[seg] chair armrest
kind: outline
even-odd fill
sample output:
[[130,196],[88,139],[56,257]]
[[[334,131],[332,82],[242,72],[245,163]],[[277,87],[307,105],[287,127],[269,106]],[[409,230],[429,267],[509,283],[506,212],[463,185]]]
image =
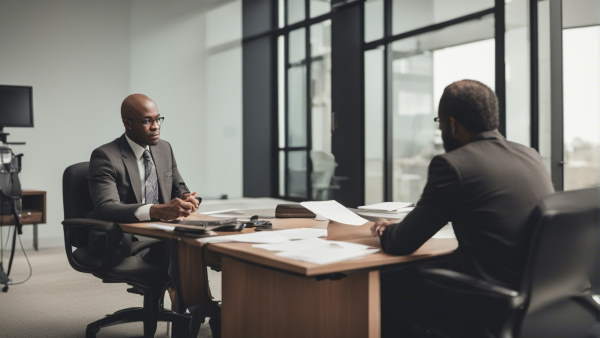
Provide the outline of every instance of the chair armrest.
[[509,301],[514,308],[519,307],[523,301],[523,297],[516,291],[506,287],[495,284],[489,282],[466,274],[451,270],[436,268],[430,268],[426,269],[419,269],[419,274],[426,280],[433,283],[437,286],[447,289],[451,289],[457,292],[476,294],[496,298],[502,298]]
[[[118,250],[122,235],[121,230],[115,223],[91,218],[73,218],[64,220],[62,223],[65,229],[65,247],[68,253],[71,251],[71,246],[75,244],[72,243],[71,236],[72,231],[78,230],[82,230],[87,232],[91,231],[101,233],[95,243],[101,247],[100,252],[97,257],[100,259],[101,263],[100,270],[107,270],[115,265],[115,254]],[[74,261],[71,254],[68,255],[72,265],[76,263],[80,269],[84,266]],[[93,248],[91,252],[97,252]]]
[[67,219],[62,222],[63,226],[74,228],[84,228],[87,230],[94,230],[104,232],[109,232],[114,231],[117,227],[115,223],[89,218],[74,218],[70,219]]
[[514,331],[526,304],[526,297],[522,294],[515,290],[499,285],[456,271],[438,268],[423,268],[417,270],[422,279],[431,287],[439,289],[446,295],[445,299],[457,304],[456,308],[465,318],[469,318],[488,330],[493,337],[513,337],[517,336]]

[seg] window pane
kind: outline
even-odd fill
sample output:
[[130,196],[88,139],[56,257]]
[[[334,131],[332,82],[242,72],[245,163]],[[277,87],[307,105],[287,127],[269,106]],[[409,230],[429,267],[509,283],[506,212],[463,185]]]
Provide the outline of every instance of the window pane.
[[279,181],[278,185],[279,185],[278,189],[280,197],[281,196],[285,196],[285,168],[286,152],[284,151],[279,151]]
[[384,27],[384,0],[369,0],[364,3],[364,36],[365,42],[367,42],[378,39],[383,37]]
[[529,55],[530,51],[529,28],[529,0],[513,0],[506,3],[505,63],[506,73],[506,133],[507,139],[529,146],[531,144],[530,133],[531,128],[530,99],[530,60]]
[[313,17],[328,13],[331,9],[330,0],[310,0],[310,16]]
[[306,116],[307,112],[306,71],[306,64],[305,60],[306,46],[305,42],[306,37],[305,28],[300,28],[289,33],[289,54],[288,83],[288,136],[287,145],[291,147],[298,146],[307,146],[307,125]]
[[286,122],[285,117],[285,73],[286,69],[285,62],[284,37],[280,36],[277,40],[278,56],[278,83],[278,146],[281,148],[286,146],[285,133],[285,126]]
[[287,178],[289,190],[287,195],[291,197],[303,198],[307,198],[307,183],[306,166],[307,160],[306,155],[306,151],[302,150],[303,151],[292,151],[288,152],[289,170],[289,175]]
[[313,200],[327,200],[332,198],[332,182],[336,165],[335,159],[331,151],[331,141],[332,137],[331,130],[331,21],[325,21],[322,23],[311,26],[311,53],[312,57],[311,70],[311,121],[312,149],[311,154],[312,168],[311,179]]
[[305,19],[305,0],[289,0],[287,1],[288,9],[287,7],[288,13],[288,25]]
[[384,198],[384,91],[384,85],[383,62],[384,50],[382,46],[381,48],[366,51],[364,63],[365,67],[364,75],[365,93],[365,187],[365,204],[381,202]]
[[287,143],[289,147],[307,146],[307,132],[306,117],[307,109],[306,105],[307,101],[306,84],[306,65],[297,65],[288,69],[288,141]]
[[588,187],[600,184],[600,25],[590,27],[566,29],[563,32],[563,80],[564,102],[564,157],[566,163],[564,169],[564,190]]
[[279,29],[285,25],[285,19],[284,21],[285,15],[285,0],[278,0],[278,20],[277,20]]
[[289,63],[294,64],[305,61],[306,49],[306,37],[304,28],[300,28],[290,32],[289,35]]
[[398,41],[392,44],[392,81],[393,157],[393,198],[397,201],[415,201],[419,198],[427,178],[427,167],[432,157],[443,151],[439,130],[433,120],[436,113],[439,99],[445,87],[452,82],[465,78],[478,80],[493,88],[494,80],[494,50],[492,17],[454,26],[438,31]]
[[311,71],[311,95],[312,149],[331,153],[331,25],[329,20],[322,23],[311,26],[311,52],[312,56]]
[[422,27],[432,24],[449,20],[458,17],[482,10],[494,7],[494,0],[445,0],[441,1],[437,0],[393,0],[392,7],[392,22],[393,34],[396,34]]
[[538,90],[539,132],[539,152],[543,159],[548,171],[551,172],[551,117],[551,87],[550,76],[551,72],[550,57],[550,39],[549,2],[546,1],[542,2],[538,2],[538,72],[538,82],[539,86]]

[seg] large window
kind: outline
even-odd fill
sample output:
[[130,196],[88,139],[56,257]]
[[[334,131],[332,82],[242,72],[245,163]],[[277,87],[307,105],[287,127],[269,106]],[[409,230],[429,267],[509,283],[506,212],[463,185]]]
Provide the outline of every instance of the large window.
[[575,189],[589,187],[600,184],[600,25],[586,27],[565,29],[563,33],[563,74],[564,102],[564,189]]
[[[427,180],[427,168],[432,157],[444,151],[438,127],[433,120],[437,113],[438,101],[445,87],[452,82],[462,79],[473,79],[481,81],[494,89],[496,79],[494,1],[455,1],[367,0],[365,4],[365,87],[365,203],[372,203],[384,200],[417,201]],[[386,16],[387,6],[391,6],[392,15]]]
[[537,3],[538,29],[539,100],[539,149],[551,171],[554,185],[557,190],[578,189],[600,185],[600,97],[600,11],[600,1],[593,0],[556,1],[541,1]]
[[[279,173],[278,192],[280,197],[293,200],[328,199],[333,186],[332,182],[336,165],[331,148],[331,22],[326,15],[330,9],[329,1],[297,1],[280,2],[280,15],[287,12],[287,22],[283,22],[281,34],[277,37],[278,53],[278,158]],[[310,22],[311,17],[321,16],[321,20]],[[308,11],[310,18],[305,17]],[[290,23],[296,26],[289,27]]]
[[[440,134],[434,121],[440,96],[447,85],[461,79],[477,79],[496,91],[500,110],[500,131],[508,139],[537,149],[543,157],[557,190],[579,188],[600,184],[600,36],[600,0],[369,0],[353,1],[333,0],[244,0],[248,6],[248,16],[257,15],[250,7],[272,6],[273,13],[260,18],[273,20],[270,31],[250,30],[251,38],[245,37],[247,51],[263,56],[249,59],[244,69],[257,69],[245,81],[263,73],[273,86],[262,101],[252,99],[264,86],[245,85],[248,102],[258,101],[245,115],[251,126],[257,114],[265,118],[264,110],[273,114],[259,124],[271,121],[278,134],[263,137],[271,144],[273,164],[261,152],[261,171],[273,171],[269,185],[272,195],[293,200],[344,198],[350,206],[387,200],[417,201],[427,179],[427,167],[432,157],[444,151]],[[272,58],[273,74],[256,66]],[[262,194],[262,182],[252,188]],[[244,162],[255,160],[245,152]]]
[[420,195],[427,180],[427,168],[432,157],[444,151],[437,125],[432,121],[437,114],[437,105],[445,87],[451,82],[465,78],[479,80],[494,89],[494,41],[489,39],[472,42],[458,40],[450,41],[449,36],[465,37],[464,31],[488,32],[482,36],[493,35],[493,23],[486,19],[450,27],[446,29],[395,42],[391,46],[393,57],[392,63],[393,79],[392,83],[394,152],[393,163],[393,201],[416,201]]

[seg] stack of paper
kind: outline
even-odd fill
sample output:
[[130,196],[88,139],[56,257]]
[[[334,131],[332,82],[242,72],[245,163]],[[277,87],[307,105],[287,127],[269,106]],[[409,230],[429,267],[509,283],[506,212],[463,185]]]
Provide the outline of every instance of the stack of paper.
[[384,202],[380,203],[373,204],[361,206],[357,208],[365,211],[384,212],[393,213],[410,212],[414,207],[414,203],[404,202]]
[[373,248],[365,245],[347,242],[326,240],[318,238],[311,238],[307,239],[283,243],[265,244],[256,244],[252,246],[272,251],[280,251],[276,254],[282,257],[304,261],[316,264],[326,264],[363,256],[380,251],[376,248]]
[[240,242],[253,243],[278,243],[301,240],[305,239],[323,237],[327,235],[327,229],[307,228],[297,228],[295,229],[290,229],[275,231],[265,231],[242,234],[219,236],[202,238],[196,239],[202,243]]

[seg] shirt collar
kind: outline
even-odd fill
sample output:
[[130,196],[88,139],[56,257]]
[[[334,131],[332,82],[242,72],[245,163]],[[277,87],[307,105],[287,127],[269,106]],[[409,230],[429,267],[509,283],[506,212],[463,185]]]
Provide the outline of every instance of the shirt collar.
[[485,131],[474,136],[473,140],[477,140],[494,139],[504,139],[504,136],[496,129],[493,130]]
[[143,157],[143,154],[145,150],[149,150],[149,146],[143,147],[132,140],[125,134],[125,137],[128,143],[134,154],[136,159],[139,159]]

